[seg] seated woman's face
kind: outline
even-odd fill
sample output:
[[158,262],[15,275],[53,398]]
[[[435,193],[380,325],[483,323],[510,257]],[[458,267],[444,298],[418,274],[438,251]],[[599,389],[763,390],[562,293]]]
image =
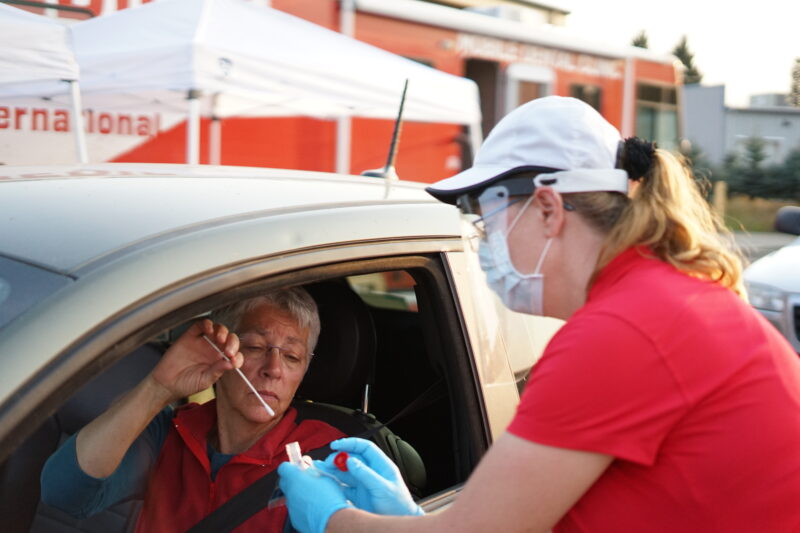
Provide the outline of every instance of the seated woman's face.
[[249,311],[240,322],[237,333],[240,339],[240,350],[245,359],[241,370],[275,413],[275,417],[270,417],[257,397],[234,372],[226,372],[218,383],[218,397],[222,407],[230,411],[229,416],[239,416],[254,424],[277,423],[288,408],[307,370],[309,359],[307,351],[308,329],[300,327],[296,319],[288,313],[266,304]]

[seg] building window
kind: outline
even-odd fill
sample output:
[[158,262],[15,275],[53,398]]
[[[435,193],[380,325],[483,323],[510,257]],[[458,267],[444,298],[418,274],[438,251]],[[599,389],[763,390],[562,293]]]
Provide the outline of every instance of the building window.
[[572,84],[570,87],[570,95],[587,103],[599,112],[601,112],[601,100],[602,90],[598,87],[594,85],[578,84]]
[[678,114],[677,89],[673,86],[663,86],[647,84],[638,84],[637,91],[636,135],[644,139],[657,142],[662,149],[675,150],[678,146]]

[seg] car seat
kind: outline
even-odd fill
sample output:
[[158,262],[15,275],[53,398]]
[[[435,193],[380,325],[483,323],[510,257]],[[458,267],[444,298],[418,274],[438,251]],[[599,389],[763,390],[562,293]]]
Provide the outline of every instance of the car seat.
[[410,490],[417,496],[421,495],[426,483],[426,472],[423,460],[414,448],[378,421],[369,411],[369,393],[373,383],[377,343],[372,316],[366,304],[344,281],[331,281],[309,285],[305,287],[317,303],[322,327],[320,335],[310,367],[296,394],[294,405],[300,418],[321,420],[351,436],[363,435],[372,440],[397,464]]

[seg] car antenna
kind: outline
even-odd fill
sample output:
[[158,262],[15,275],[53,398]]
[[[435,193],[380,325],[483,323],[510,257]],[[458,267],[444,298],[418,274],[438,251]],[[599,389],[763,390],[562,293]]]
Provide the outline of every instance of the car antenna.
[[395,123],[386,164],[383,168],[374,169],[363,171],[360,175],[365,176],[384,178],[385,182],[385,189],[384,198],[388,198],[391,187],[391,182],[395,181],[399,179],[395,167],[395,161],[399,142],[399,138],[402,127],[402,118],[409,80],[407,78],[404,83],[398,114]]

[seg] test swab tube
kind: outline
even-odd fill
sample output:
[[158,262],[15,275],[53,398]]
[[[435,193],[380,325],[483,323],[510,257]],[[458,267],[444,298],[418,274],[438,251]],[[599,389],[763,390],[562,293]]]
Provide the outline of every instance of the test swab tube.
[[[271,407],[270,407],[248,379],[241,371],[240,369],[235,367],[234,369],[260,402],[269,416],[273,417],[275,414]],[[232,363],[231,359],[221,350],[217,346],[215,343],[204,334],[202,336],[214,349],[217,353],[227,361]]]
[[299,442],[295,441],[285,445],[286,452],[290,462],[296,466],[304,469],[305,464],[302,459],[302,455],[300,447]]
[[302,454],[299,442],[295,441],[287,444],[285,446],[286,453],[290,463],[291,463],[303,470],[307,470],[309,469],[317,475],[328,477],[332,479],[342,486],[347,486],[335,476],[318,468],[314,464],[310,456],[302,456]]

